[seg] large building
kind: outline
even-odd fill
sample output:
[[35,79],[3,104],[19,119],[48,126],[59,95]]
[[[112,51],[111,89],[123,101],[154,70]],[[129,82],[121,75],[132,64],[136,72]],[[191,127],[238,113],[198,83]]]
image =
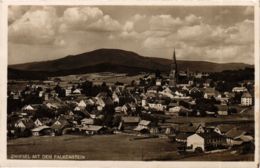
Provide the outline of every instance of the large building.
[[252,95],[248,92],[244,92],[242,96],[241,97],[241,105],[244,106],[249,106],[253,105],[253,100]]
[[169,82],[169,86],[174,87],[176,87],[178,78],[178,73],[177,64],[175,52],[175,50],[174,48],[173,58],[171,66],[171,70],[169,76],[170,81]]

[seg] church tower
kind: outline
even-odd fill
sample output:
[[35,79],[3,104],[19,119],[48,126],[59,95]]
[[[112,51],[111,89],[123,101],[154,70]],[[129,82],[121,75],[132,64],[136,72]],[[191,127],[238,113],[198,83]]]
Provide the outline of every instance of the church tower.
[[178,74],[177,65],[175,52],[175,48],[174,50],[173,55],[172,65],[171,63],[171,68],[169,76],[170,81],[169,82],[169,86],[174,87],[176,87],[177,83]]

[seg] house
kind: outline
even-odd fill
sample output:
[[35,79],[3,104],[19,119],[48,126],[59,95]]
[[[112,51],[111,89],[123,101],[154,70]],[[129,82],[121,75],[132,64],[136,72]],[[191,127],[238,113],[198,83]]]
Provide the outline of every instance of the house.
[[86,105],[90,105],[91,106],[95,105],[95,102],[90,98],[86,100]]
[[204,89],[203,90],[204,94],[204,98],[206,99],[210,99],[212,97],[217,97],[219,94],[220,93],[216,91],[215,88],[212,88],[208,87]]
[[77,107],[74,108],[74,111],[81,111],[81,108],[77,106]]
[[67,88],[66,90],[65,88],[65,96],[69,96],[73,93],[72,92],[71,88]]
[[85,109],[87,105],[86,104],[84,100],[82,100],[76,105],[81,109]]
[[226,143],[226,139],[225,136],[219,134],[213,131],[214,132],[196,133],[191,135],[187,137],[187,149],[190,151],[197,151],[195,150],[204,151],[208,151],[212,149],[217,149],[222,148],[224,147]]
[[152,86],[147,89],[147,93],[157,93],[158,87],[159,86]]
[[132,130],[137,126],[140,121],[140,117],[130,116],[123,116],[121,119],[122,125],[125,130]]
[[30,105],[26,105],[21,109],[24,111],[35,111],[35,109]]
[[225,135],[227,138],[227,143],[229,146],[240,145],[244,142],[241,140],[241,136],[242,138],[245,134],[246,136],[246,131],[241,130],[235,127],[235,128],[232,129],[228,131]]
[[215,132],[219,133],[220,134],[224,135],[229,131],[234,128],[235,128],[235,126],[231,124],[219,124],[221,125],[217,125],[215,128]]
[[203,84],[204,87],[210,87],[210,83],[212,82],[212,79],[206,79],[204,83]]
[[135,129],[134,127],[134,131],[138,131],[142,133],[146,133],[149,132],[151,125],[151,121],[143,120],[141,120],[138,124],[138,125]]
[[58,106],[56,104],[48,102],[46,105],[47,108],[50,109],[58,109]]
[[31,129],[32,134],[33,136],[48,135],[54,135],[52,130],[49,126],[43,125],[38,127],[37,127],[33,129]]
[[241,105],[244,106],[251,106],[253,104],[253,100],[252,95],[248,92],[247,92],[243,93],[243,95],[241,97]]
[[114,92],[113,91],[112,98],[114,103],[119,103],[119,99],[118,95]]
[[30,129],[34,128],[34,124],[31,120],[27,120],[21,119],[23,120],[19,120],[15,122],[14,126],[15,128],[19,128],[21,131],[25,131],[26,129]]
[[113,109],[115,109],[115,113],[121,113],[122,111],[122,106],[118,106]]
[[121,107],[121,110],[126,116],[129,109],[129,106],[126,104]]
[[81,120],[81,125],[94,125],[94,119],[92,118],[85,118]]
[[161,86],[162,82],[162,80],[161,79],[157,79],[156,82],[156,86]]
[[170,107],[167,113],[165,114],[169,115],[173,115],[178,116],[180,111],[181,111],[182,106],[181,108],[181,106],[177,106],[173,107]]
[[105,129],[106,131],[105,127],[97,125],[87,125],[80,128],[81,131],[86,131],[84,132],[88,135],[101,134],[105,133]]
[[43,124],[38,118],[34,121],[35,127],[37,127],[44,125]]
[[95,98],[96,100],[95,104],[98,106],[102,106],[100,107],[104,108],[106,104],[105,104],[104,100],[100,97],[97,97]]
[[165,111],[163,110],[167,107],[166,106],[161,104],[162,103],[148,103],[149,108],[152,109],[159,111]]
[[199,92],[201,92],[199,88],[195,87],[194,87],[189,90],[189,94],[195,94]]
[[72,93],[74,94],[78,94],[76,95],[81,94],[81,91],[79,89],[75,89]]
[[247,88],[243,87],[234,87],[232,90],[232,92],[248,92]]
[[194,134],[187,137],[187,148],[193,151],[197,150],[198,149],[202,149],[200,150],[205,151],[205,140],[203,136],[201,136],[197,133]]
[[14,128],[20,128],[21,130],[25,130],[26,128],[25,122],[22,120],[20,120],[16,122],[14,126],[16,127]]
[[70,125],[68,121],[67,120],[60,117],[52,124],[51,128],[54,130],[55,134],[60,135],[62,134],[63,129],[64,129]]
[[227,116],[228,114],[228,106],[226,105],[219,105],[217,106],[218,108],[217,114],[220,116]]
[[172,98],[170,99],[174,98],[174,97],[171,90],[168,88],[164,89],[163,91],[159,91],[159,95],[170,98]]

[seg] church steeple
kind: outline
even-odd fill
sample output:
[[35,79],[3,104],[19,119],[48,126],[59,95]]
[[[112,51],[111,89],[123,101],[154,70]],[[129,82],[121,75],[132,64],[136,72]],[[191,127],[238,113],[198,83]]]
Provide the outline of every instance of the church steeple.
[[174,47],[173,57],[171,66],[171,70],[169,76],[170,80],[169,85],[173,87],[176,87],[177,81],[177,73],[178,75],[177,71],[178,72],[177,68],[177,64],[176,57],[175,49]]

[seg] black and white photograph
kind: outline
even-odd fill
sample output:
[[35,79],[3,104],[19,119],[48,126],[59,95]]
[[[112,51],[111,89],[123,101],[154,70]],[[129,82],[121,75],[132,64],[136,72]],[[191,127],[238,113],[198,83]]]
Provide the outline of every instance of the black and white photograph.
[[31,5],[12,4],[7,6],[7,70],[6,123],[5,127],[7,160],[113,161],[144,161],[173,162],[177,161],[238,162],[255,162],[257,150],[256,141],[257,137],[255,124],[256,100],[260,100],[255,87],[260,85],[255,80],[256,75],[255,48],[255,5],[151,5],[147,4],[139,5],[130,4],[106,5],[99,4],[51,5],[47,4]]

